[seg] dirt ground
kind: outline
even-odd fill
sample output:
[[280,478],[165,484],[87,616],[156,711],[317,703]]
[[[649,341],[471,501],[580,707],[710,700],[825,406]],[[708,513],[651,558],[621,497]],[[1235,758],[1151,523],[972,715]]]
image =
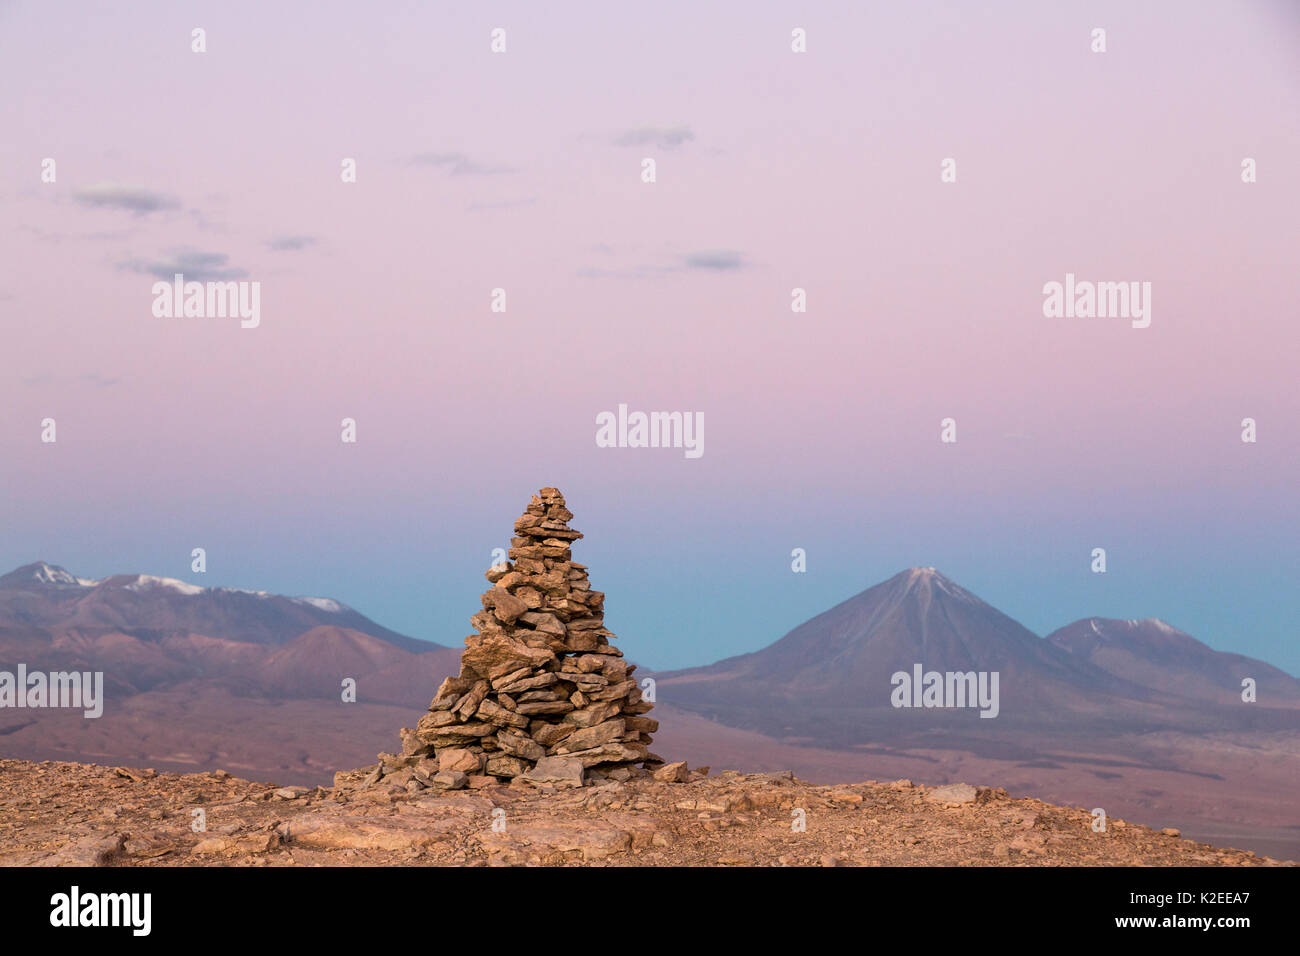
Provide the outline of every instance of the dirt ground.
[[1279,865],[1279,861],[1182,839],[1172,830],[1160,831],[1110,818],[1099,833],[1089,811],[1008,797],[1001,789],[960,785],[933,789],[902,781],[819,786],[796,779],[792,774],[691,771],[687,782],[671,783],[643,777],[564,790],[521,784],[454,791],[307,789],[246,781],[221,771],[186,775],[73,763],[0,760],[0,865],[214,866],[423,865],[775,866],[934,865],[1236,866]]

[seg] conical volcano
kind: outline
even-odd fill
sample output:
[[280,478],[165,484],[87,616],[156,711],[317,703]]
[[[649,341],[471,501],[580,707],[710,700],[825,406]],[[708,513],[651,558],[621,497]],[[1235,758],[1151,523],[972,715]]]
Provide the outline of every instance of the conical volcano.
[[[1153,691],[1137,686],[1047,642],[930,566],[906,570],[814,617],[764,649],[703,667],[656,675],[659,691],[675,705],[729,725],[786,738],[803,738],[823,744],[858,746],[886,740],[898,744],[934,732],[997,735],[1012,725],[1040,729],[1048,725],[1071,727],[1086,720],[1143,720]],[[982,719],[979,707],[899,707],[894,675],[914,674],[918,665],[925,672],[998,676],[996,720]]]
[[[571,544],[584,536],[567,524],[573,516],[557,488],[542,488],[516,522],[507,561],[485,572],[492,587],[482,595],[482,610],[470,618],[476,633],[466,637],[458,675],[444,680],[415,730],[404,730],[402,755],[381,755],[378,779],[418,787],[432,782],[440,786],[460,786],[476,777],[511,778],[531,772],[542,758],[562,758],[569,772],[581,779],[584,769],[606,774],[620,768],[663,763],[647,749],[658,723],[645,715],[654,705],[642,699],[640,688],[603,622],[604,593],[590,589],[586,566],[571,560]],[[546,772],[557,772],[553,762]]]

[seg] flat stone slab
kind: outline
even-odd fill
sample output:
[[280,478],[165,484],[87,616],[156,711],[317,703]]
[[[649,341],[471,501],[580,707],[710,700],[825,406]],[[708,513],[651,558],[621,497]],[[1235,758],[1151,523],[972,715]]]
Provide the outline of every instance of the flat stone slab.
[[923,797],[925,801],[934,803],[977,804],[985,803],[994,797],[994,789],[987,787],[978,787],[963,783],[957,783],[938,787],[928,790]]
[[581,788],[584,782],[585,770],[581,761],[564,757],[544,757],[538,761],[535,767],[521,775],[521,779],[530,783],[542,785],[551,785],[560,788],[570,787]]
[[31,861],[30,865],[45,867],[94,867],[110,865],[114,857],[122,850],[125,840],[120,833],[90,835],[71,842],[51,855]]
[[487,831],[476,834],[475,838],[491,856],[530,850],[542,856],[552,853],[580,852],[583,860],[595,860],[651,845],[663,824],[650,815],[602,814],[605,827],[594,827],[581,823],[507,824],[506,832],[498,833]]
[[281,825],[279,832],[288,844],[319,849],[396,850],[427,846],[442,839],[445,831],[463,825],[462,821],[452,819],[423,821],[418,827],[349,815],[323,814],[300,817]]

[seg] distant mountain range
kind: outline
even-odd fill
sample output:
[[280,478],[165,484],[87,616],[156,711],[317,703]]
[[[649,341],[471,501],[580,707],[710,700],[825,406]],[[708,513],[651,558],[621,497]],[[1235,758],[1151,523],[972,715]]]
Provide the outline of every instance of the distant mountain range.
[[[910,568],[813,618],[763,649],[706,666],[656,674],[660,698],[726,725],[758,731],[772,737],[835,746],[854,746],[887,741],[896,745],[932,739],[935,733],[980,738],[998,747],[1027,733],[1086,734],[1255,727],[1294,727],[1300,700],[1300,681],[1263,662],[1217,651],[1159,620],[1115,621],[1096,618],[1075,622],[1044,640],[932,568]],[[983,721],[975,710],[894,708],[891,675],[911,672],[918,663],[928,672],[998,672],[1000,703],[997,719]],[[1260,701],[1251,705],[1241,701],[1241,678],[1255,678]]]
[[[954,725],[998,734],[1019,727],[1087,730],[1198,725],[1209,712],[1216,726],[1258,723],[1261,713],[1300,708],[1300,681],[1265,662],[1213,649],[1159,619],[1127,620],[1084,618],[1041,638],[934,569],[912,567],[816,616],[763,649],[706,666],[657,674],[659,689],[675,706],[780,737],[839,735],[839,729],[898,733]],[[55,565],[37,561],[0,577],[0,662],[22,660],[32,666],[103,669],[110,686],[127,695],[183,681],[218,681],[241,692],[292,699],[337,696],[341,677],[364,678],[371,697],[403,704],[427,700],[434,683],[428,665],[451,674],[457,667],[459,650],[400,635],[330,597],[291,597],[234,588],[207,588],[170,578],[128,573],[100,579],[81,578]],[[919,665],[926,671],[998,672],[1000,701],[997,721],[981,722],[975,712],[897,710],[891,703],[891,676]],[[1254,678],[1260,700],[1254,705],[1241,702],[1241,680]]]
[[122,574],[98,580],[78,577],[57,566],[38,561],[0,577],[0,663],[22,662],[47,669],[103,670],[109,693],[126,696],[187,681],[211,681],[240,694],[282,698],[338,697],[344,675],[361,681],[360,690],[371,699],[405,703],[431,694],[429,667],[455,666],[459,652],[399,634],[330,598],[293,597],[229,588],[205,588],[172,578]]
[[230,588],[206,588],[176,579],[138,574],[120,574],[97,580],[77,577],[58,566],[39,561],[19,568],[0,578],[0,626],[17,624],[87,633],[121,628],[152,633],[192,632],[262,645],[281,645],[316,625],[343,627],[378,637],[400,648],[418,653],[430,649],[430,643],[407,637],[379,625],[338,601],[316,597],[285,597],[264,592]]
[[[938,784],[968,778],[1058,802],[1077,802],[1159,825],[1182,821],[1208,838],[1290,857],[1300,856],[1300,831],[1294,827],[1294,788],[1300,773],[1300,681],[1261,661],[1215,650],[1163,621],[1086,618],[1041,638],[932,568],[911,568],[821,613],[763,649],[706,666],[656,674],[657,750],[674,759],[754,770],[791,768],[821,782],[906,776]],[[200,586],[173,579],[127,573],[93,581],[40,561],[0,577],[0,669],[103,670],[107,701],[98,720],[71,710],[0,709],[0,755],[190,770],[217,768],[283,782],[327,783],[336,769],[361,765],[392,744],[395,727],[414,726],[442,678],[459,670],[460,647],[444,647],[395,633],[335,600]],[[926,671],[999,673],[999,716],[984,720],[976,709],[894,708],[891,677],[919,665]],[[344,703],[339,694],[345,676],[357,680],[357,703]],[[1257,681],[1258,703],[1241,702],[1241,679]]]
[[1242,678],[1251,677],[1257,682],[1260,703],[1270,706],[1294,707],[1300,704],[1300,682],[1285,672],[1262,661],[1239,654],[1217,651],[1160,619],[1123,620],[1086,617],[1047,635],[1047,642],[1114,675],[1137,684],[1178,697],[1235,706],[1241,702]]

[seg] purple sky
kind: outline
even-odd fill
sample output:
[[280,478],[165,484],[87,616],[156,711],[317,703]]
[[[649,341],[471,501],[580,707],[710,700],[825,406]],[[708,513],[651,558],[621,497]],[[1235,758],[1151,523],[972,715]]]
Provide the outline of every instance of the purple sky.
[[[465,635],[487,563],[534,489],[559,485],[589,540],[578,545],[628,655],[657,667],[702,663],[767,644],[811,615],[909,565],[933,565],[1040,634],[1082,616],[1161,617],[1208,642],[1300,672],[1300,400],[1295,375],[1300,309],[1300,8],[1288,0],[1178,3],[626,4],[356,4],[0,3],[0,450],[0,571],[41,557],[88,576],[127,571],[341,599],[393,628],[453,645]],[[151,284],[179,265],[192,277],[259,280],[262,321],[153,318]],[[1082,279],[1152,282],[1152,327],[1117,319],[1043,317],[1041,288],[1071,271]],[[595,415],[617,407],[704,412],[706,451],[596,448]],[[190,574],[189,551],[208,549],[208,575]],[[1091,548],[1108,549],[1108,574],[1089,573]],[[939,444],[940,419],[957,419],[958,444]],[[790,573],[791,548],[808,549],[808,574]],[[358,443],[339,442],[341,418],[358,420]],[[807,288],[808,313],[790,312],[792,287]],[[507,53],[489,52],[491,28],[507,29]],[[1107,53],[1089,52],[1091,28],[1107,29]],[[1245,416],[1258,420],[1258,444],[1239,441]],[[57,419],[58,443],[39,442],[43,418]],[[640,182],[641,158],[656,158],[658,182]],[[795,26],[808,30],[808,53],[789,51]],[[1242,158],[1257,159],[1258,183],[1241,183]],[[508,312],[488,311],[494,287],[507,289]],[[358,182],[340,182],[342,158],[357,159]],[[957,159],[958,182],[940,183],[943,158]],[[207,53],[190,52],[192,28],[207,30]],[[41,182],[43,158],[57,160],[57,182]]]

